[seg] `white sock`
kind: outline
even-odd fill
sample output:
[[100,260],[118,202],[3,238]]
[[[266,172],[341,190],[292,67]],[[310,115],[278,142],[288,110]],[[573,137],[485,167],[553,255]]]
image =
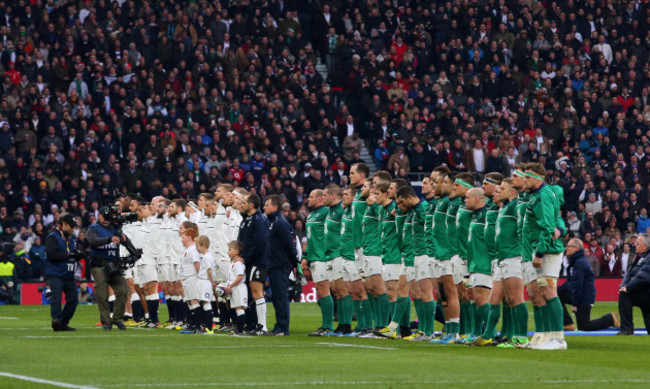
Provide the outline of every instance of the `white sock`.
[[267,331],[266,318],[266,313],[267,309],[265,300],[264,298],[260,298],[255,300],[256,304],[256,309],[258,320],[258,324],[262,325],[264,331]]

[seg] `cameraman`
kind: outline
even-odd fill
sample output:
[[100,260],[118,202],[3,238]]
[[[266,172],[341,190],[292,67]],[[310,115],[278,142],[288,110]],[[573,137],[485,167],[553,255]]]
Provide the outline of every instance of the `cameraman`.
[[[100,319],[104,330],[111,330],[114,324],[121,330],[126,330],[123,319],[127,296],[127,292],[125,280],[119,265],[119,245],[126,240],[125,236],[120,234],[115,230],[111,228],[111,208],[104,206],[99,210],[97,222],[89,227],[87,231],[87,240],[91,248],[89,255],[90,259],[91,273],[95,282],[95,296],[100,313]],[[108,298],[108,288],[110,284],[115,294],[114,311],[111,319]]]
[[[45,274],[51,293],[51,315],[52,321],[51,325],[54,331],[73,331],[76,330],[68,325],[77,307],[78,299],[76,284],[74,277],[75,262],[81,259],[83,254],[76,249],[76,236],[72,233],[76,223],[71,214],[64,214],[59,217],[57,228],[46,237],[45,248],[46,255],[45,266]],[[62,292],[65,292],[65,306],[63,310],[61,308]]]

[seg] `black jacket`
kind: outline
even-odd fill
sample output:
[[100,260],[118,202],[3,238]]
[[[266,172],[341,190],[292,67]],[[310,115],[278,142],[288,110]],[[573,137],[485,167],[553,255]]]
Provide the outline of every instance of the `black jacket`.
[[644,253],[638,256],[629,269],[620,287],[626,287],[629,294],[643,290],[647,291],[650,286],[650,249]]
[[558,288],[558,293],[568,290],[571,294],[571,304],[574,306],[585,304],[594,304],[596,295],[595,280],[595,276],[587,258],[582,249],[568,258],[569,264],[567,269],[568,277],[565,283]]
[[270,223],[269,232],[269,246],[268,267],[269,269],[281,267],[293,267],[297,261],[297,252],[292,229],[289,223],[282,215],[279,210],[267,216]]
[[255,214],[244,218],[239,231],[238,240],[242,243],[244,247],[241,255],[248,269],[252,266],[263,267],[267,266],[269,244],[268,240],[269,236],[269,221],[258,209]]

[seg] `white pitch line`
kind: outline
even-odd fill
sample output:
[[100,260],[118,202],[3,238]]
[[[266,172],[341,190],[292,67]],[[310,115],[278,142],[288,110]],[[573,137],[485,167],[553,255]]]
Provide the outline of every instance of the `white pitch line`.
[[3,376],[19,380],[37,383],[42,384],[46,384],[54,386],[63,388],[82,389],[100,389],[95,387],[84,385],[77,385],[61,382],[49,380],[42,379],[34,377],[27,376],[14,374],[5,372],[0,372],[0,376]]
[[[171,349],[175,350],[188,349],[261,349],[290,348],[310,348],[306,346],[284,345],[273,346],[267,345],[261,345],[257,346],[253,345],[248,345],[246,346],[211,346],[189,347],[138,347],[138,350],[167,350]],[[113,349],[120,350],[132,350],[133,348],[120,347]]]
[[371,346],[367,345],[347,344],[343,343],[323,342],[319,342],[315,344],[330,346],[337,347],[344,347],[363,348],[370,349],[391,350],[395,350],[398,348],[389,347]]
[[20,318],[14,317],[6,317],[0,316],[0,319],[7,320],[17,320]]

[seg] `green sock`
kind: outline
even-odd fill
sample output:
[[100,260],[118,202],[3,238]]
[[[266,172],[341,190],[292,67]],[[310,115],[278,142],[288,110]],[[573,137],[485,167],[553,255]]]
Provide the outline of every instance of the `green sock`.
[[371,311],[372,317],[371,321],[368,324],[370,329],[379,326],[377,325],[378,311],[378,304],[377,297],[376,297],[369,295],[368,298],[370,302]]
[[461,302],[460,301],[460,306],[459,331],[460,334],[465,334],[466,332],[465,328],[466,328],[468,322],[467,313],[467,303]]
[[422,318],[424,314],[423,311],[423,304],[422,299],[414,299],[413,301],[415,306],[417,318],[418,318],[418,331],[423,331],[423,326],[424,324]]
[[349,294],[338,301],[342,306],[339,316],[339,324],[350,324],[351,326],[354,307],[354,304],[351,296]]
[[483,315],[478,306],[473,302],[472,302],[470,306],[473,311],[473,324],[474,322],[473,328],[472,335],[479,337],[478,336],[482,335],[483,331],[483,325],[487,317],[487,313],[489,310],[489,306],[486,304],[482,305],[486,307],[487,311],[485,311],[486,314],[484,319]]
[[510,339],[514,337],[516,332],[516,322],[514,316],[514,311],[511,307],[507,306],[506,309],[506,313],[508,317],[508,323],[509,321],[508,329],[506,333],[506,336]]
[[388,325],[388,321],[390,304],[387,294],[383,293],[377,297],[379,315],[378,320],[378,326],[383,328]]
[[373,328],[372,325],[373,322],[372,317],[372,304],[370,300],[370,298],[363,300],[362,308],[364,315],[364,323],[365,327],[362,329],[369,329]]
[[425,319],[425,323],[423,325],[423,331],[426,336],[430,336],[433,332],[433,328],[435,311],[435,301],[431,301],[422,303],[423,307],[423,318]]
[[522,303],[512,308],[512,310],[514,313],[513,318],[515,319],[516,327],[516,335],[518,336],[527,337],[528,333],[528,318],[529,314],[528,309],[526,303]]
[[343,324],[346,324],[345,321],[344,307],[343,304],[342,299],[336,299],[336,306],[335,306],[338,318],[338,325],[337,327]]
[[498,323],[500,315],[500,306],[491,304],[485,304],[479,308],[479,311],[487,311],[487,314],[484,312],[482,312],[483,315],[487,315],[486,325],[485,331],[482,336],[485,339],[490,339],[496,337],[497,332],[496,327]]
[[450,321],[449,324],[449,328],[448,333],[456,335],[458,335],[460,330],[460,325],[461,325],[459,321]]
[[544,321],[544,325],[545,331],[543,332],[549,332],[553,331],[552,329],[551,316],[550,307],[547,303],[541,307],[542,309],[542,317]]
[[357,329],[361,329],[365,328],[364,320],[364,316],[361,308],[362,300],[354,300],[353,303],[354,309],[356,313],[357,321]]
[[412,308],[411,302],[410,298],[406,297],[403,299],[405,299],[403,303],[407,306],[402,315],[400,319],[400,325],[405,327],[410,328],[410,320]]
[[390,301],[389,304],[389,317],[387,321],[388,324],[390,321],[394,321],[396,301]]
[[395,305],[394,316],[393,321],[401,325],[402,318],[404,317],[406,312],[410,307],[410,299],[407,297],[398,297],[396,302]]
[[545,328],[544,327],[544,322],[543,318],[542,307],[538,306],[534,306],[533,305],[534,313],[535,332],[546,332]]
[[475,310],[475,306],[473,302],[468,302],[466,306],[467,319],[467,323],[465,329],[465,334],[470,335],[474,332],[475,322],[475,316],[474,314]]
[[502,323],[501,330],[500,334],[502,338],[507,338],[511,325],[512,327],[511,319],[511,315],[509,315],[508,306],[506,303],[502,303]]
[[550,327],[551,331],[558,332],[563,331],[563,311],[562,304],[558,296],[546,301],[547,303],[549,317]]
[[322,326],[320,327],[326,328],[333,331],[333,308],[334,302],[331,295],[319,299],[319,302],[321,310],[322,318]]

